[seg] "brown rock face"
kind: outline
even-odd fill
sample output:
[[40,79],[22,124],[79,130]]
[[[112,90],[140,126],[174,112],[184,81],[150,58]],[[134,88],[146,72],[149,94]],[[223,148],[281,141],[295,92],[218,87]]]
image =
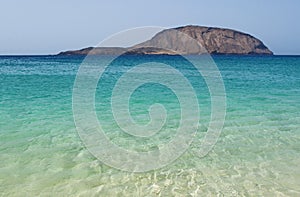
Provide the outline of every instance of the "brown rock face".
[[202,54],[206,53],[213,54],[233,54],[248,55],[252,54],[265,55],[270,55],[274,54],[263,44],[263,42],[248,34],[229,29],[198,26],[186,26],[164,30],[158,33],[150,40],[128,48],[114,47],[97,47],[95,48],[91,47],[79,50],[62,52],[58,55],[108,55],[131,54],[167,54],[171,55],[178,54],[186,55],[191,54]]
[[[257,54],[272,55],[273,53],[259,40],[251,35],[240,32],[234,30],[218,28],[195,26],[187,26],[171,29],[165,30],[157,34],[150,40],[133,47],[154,46],[163,48],[168,49],[175,49],[181,53],[179,54],[201,54],[205,53],[216,54]],[[187,36],[191,37],[199,42],[201,46],[200,46],[190,39],[187,39]],[[183,37],[183,34],[188,35]]]

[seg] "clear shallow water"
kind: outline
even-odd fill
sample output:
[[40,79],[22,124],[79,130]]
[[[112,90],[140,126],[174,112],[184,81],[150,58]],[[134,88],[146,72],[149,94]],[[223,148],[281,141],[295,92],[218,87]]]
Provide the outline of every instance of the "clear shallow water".
[[[196,196],[207,195],[244,196],[300,196],[300,173],[299,169],[300,159],[300,57],[249,57],[221,56],[213,57],[224,79],[227,97],[227,114],[224,129],[214,149],[204,158],[195,157],[195,151],[207,127],[206,123],[210,115],[210,104],[207,90],[202,88],[199,95],[202,119],[202,124],[196,139],[188,151],[175,162],[161,169],[145,173],[126,173],[104,165],[90,154],[81,142],[74,125],[72,110],[72,90],[76,72],[83,59],[79,57],[48,57],[0,57],[0,193],[4,196],[60,195],[91,196]],[[170,112],[167,129],[168,133],[162,133],[166,140],[178,124],[178,104],[175,97],[168,90],[160,91],[158,86],[146,86],[135,92],[136,96],[131,100],[134,112],[133,117],[142,117],[141,122],[147,122],[146,110],[150,103],[156,99],[162,101]],[[140,146],[135,139],[130,139],[119,131],[106,113],[106,104],[96,103],[97,115],[104,125],[112,141],[124,147],[141,150],[148,150],[155,146],[155,141],[150,141],[144,146]],[[140,59],[132,56],[119,65],[121,69]],[[162,60],[175,62],[180,69],[182,61],[162,56]],[[193,81],[193,71],[185,70],[191,78]],[[96,98],[107,97],[107,95],[96,94]],[[112,69],[109,73],[118,72]],[[142,99],[146,94],[148,99]]]

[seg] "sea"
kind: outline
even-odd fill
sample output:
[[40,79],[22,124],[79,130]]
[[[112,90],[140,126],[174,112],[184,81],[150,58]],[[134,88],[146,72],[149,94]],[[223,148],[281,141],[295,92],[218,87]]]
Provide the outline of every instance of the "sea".
[[[93,101],[92,105],[83,105],[82,113],[75,109],[78,103],[74,105],[74,93],[79,71],[83,64],[88,64],[83,56],[0,56],[0,196],[226,196],[300,196],[300,56],[254,56],[214,55],[212,59],[218,70],[224,91],[225,112],[222,120],[211,120],[214,115],[211,89],[201,72],[192,66],[187,66],[187,60],[176,56],[158,55],[129,55],[120,58],[103,69],[100,78],[96,80],[95,91],[90,94],[83,90],[80,98],[88,97],[87,101]],[[118,159],[118,152],[108,149],[106,144],[92,144],[100,149],[92,149],[84,138],[80,121],[85,121],[91,130],[95,128],[98,133],[103,131],[102,137],[128,153],[160,150],[165,144],[172,143],[174,138],[184,139],[175,145],[179,150],[174,152],[170,161],[164,162],[151,158],[147,161],[123,157],[124,165]],[[199,110],[199,118],[192,141],[187,142],[188,146],[179,146],[185,144],[185,136],[191,136],[190,127],[184,127],[179,136],[175,132],[186,119],[182,118],[183,114],[195,113],[193,108],[183,109],[190,96],[184,92],[188,86],[183,86],[180,80],[171,75],[178,75],[176,71],[192,86],[197,99]],[[131,86],[129,82],[123,92],[128,98],[112,94],[119,78],[130,71],[135,74],[128,78],[146,80],[157,72],[159,76],[157,80],[164,79],[164,83],[155,83],[156,79],[139,86],[130,93],[126,92]],[[199,150],[210,127],[210,121],[222,121],[222,127],[210,149],[205,155],[199,155]],[[130,118],[126,117],[126,110],[116,117],[112,110],[112,96],[116,104],[115,113],[127,102]],[[84,106],[93,106],[95,116],[98,121],[96,126],[85,114]],[[162,108],[166,117],[160,117],[156,120],[151,120],[151,106],[158,103],[156,107],[159,113]],[[151,122],[159,121],[160,127],[156,133],[145,132]],[[125,123],[133,120],[134,124],[142,125],[132,133],[122,130],[123,126],[130,130],[132,125]],[[130,168],[130,164],[143,166],[136,171]],[[135,71],[131,69],[144,62],[149,62]],[[94,154],[97,150],[106,154],[106,158]],[[108,57],[100,56],[96,60],[105,62]],[[166,87],[170,81],[177,88]],[[149,162],[154,166],[141,168]],[[118,123],[117,118],[121,120],[124,116],[123,123]]]

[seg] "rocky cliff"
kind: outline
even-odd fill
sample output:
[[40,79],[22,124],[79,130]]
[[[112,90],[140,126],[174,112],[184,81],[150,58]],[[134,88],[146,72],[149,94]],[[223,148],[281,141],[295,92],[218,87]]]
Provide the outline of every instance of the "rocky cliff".
[[[241,32],[229,29],[211,27],[195,26],[186,26],[164,30],[156,34],[154,37],[147,41],[128,48],[114,47],[97,47],[95,48],[91,47],[79,50],[62,52],[58,55],[85,55],[89,54],[94,55],[117,55],[125,53],[126,54],[199,54],[207,53],[212,54],[232,54],[249,55],[253,54],[262,55],[272,55],[273,53],[258,39],[248,34]],[[196,44],[198,42],[201,44]]]

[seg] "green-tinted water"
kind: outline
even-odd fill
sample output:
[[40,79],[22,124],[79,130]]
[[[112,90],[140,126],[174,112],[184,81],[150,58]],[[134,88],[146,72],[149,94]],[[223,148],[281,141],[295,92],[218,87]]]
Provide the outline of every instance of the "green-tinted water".
[[[300,57],[254,57],[218,56],[213,58],[220,69],[224,81],[227,97],[227,113],[223,132],[213,150],[205,158],[198,158],[195,153],[202,137],[206,130],[210,114],[210,103],[207,89],[199,87],[198,97],[201,110],[201,125],[199,132],[190,149],[175,162],[161,169],[145,173],[127,173],[106,166],[92,156],[85,148],[78,135],[74,124],[72,110],[72,92],[75,76],[79,66],[83,59],[78,57],[0,57],[0,193],[4,196],[15,196],[52,195],[99,196],[201,196],[222,194],[226,196],[300,196],[300,173],[299,169],[300,157]],[[134,93],[131,101],[133,116],[137,121],[144,123],[148,121],[147,108],[153,101],[164,104],[169,114],[166,128],[168,132],[161,134],[167,142],[172,136],[172,132],[178,125],[178,102],[172,92],[158,85],[145,85]],[[144,57],[131,56],[115,69],[110,70],[107,75],[107,84],[100,86],[96,98],[97,115],[111,140],[121,146],[137,150],[148,150],[156,146],[157,141],[150,141],[144,146],[118,130],[110,115],[106,113],[108,105],[97,100],[107,98],[107,95],[100,94],[102,88],[110,87],[110,75]],[[162,55],[161,59],[166,63],[170,60],[183,70],[181,62]],[[194,70],[184,69],[190,80],[200,80],[193,76]]]

